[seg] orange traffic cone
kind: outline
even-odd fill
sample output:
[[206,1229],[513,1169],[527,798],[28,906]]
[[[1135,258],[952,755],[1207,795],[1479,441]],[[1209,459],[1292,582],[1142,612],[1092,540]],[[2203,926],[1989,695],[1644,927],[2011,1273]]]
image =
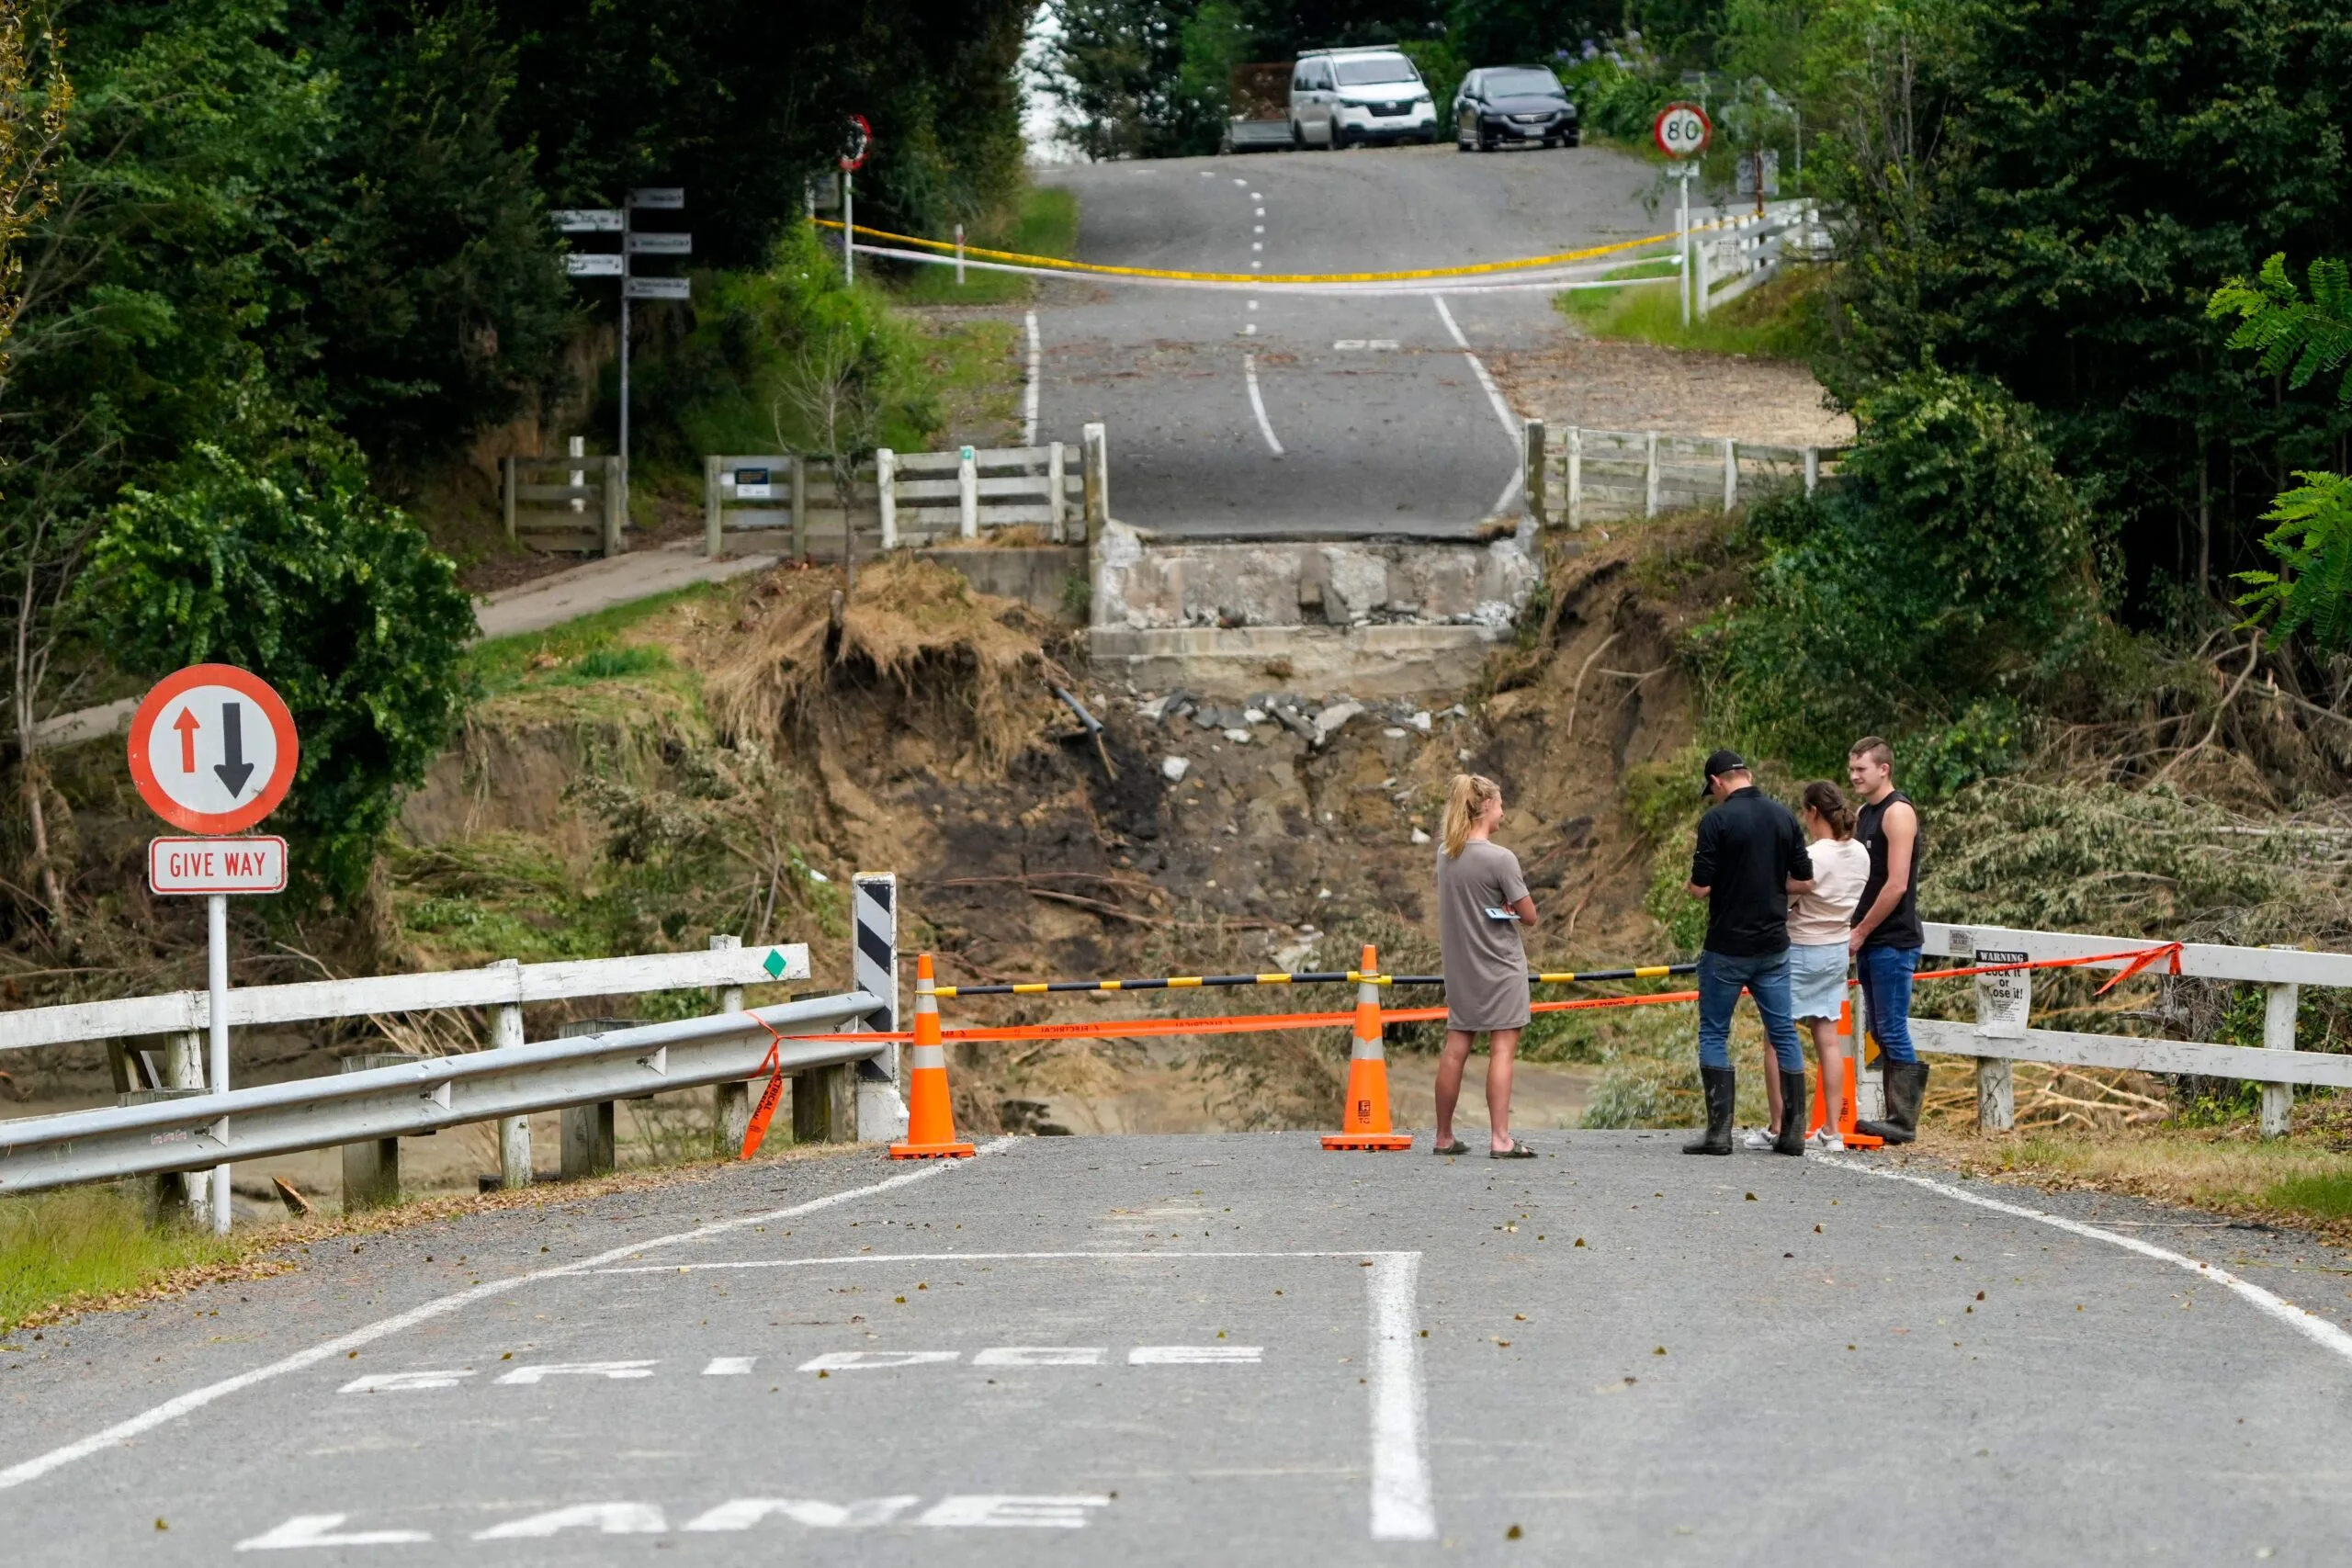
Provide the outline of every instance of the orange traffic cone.
[[1321,1145],[1328,1150],[1364,1151],[1404,1150],[1411,1148],[1412,1136],[1393,1132],[1383,1040],[1383,1026],[1376,976],[1378,972],[1376,948],[1368,944],[1362,948],[1359,989],[1353,1024],[1353,1039],[1341,1133],[1324,1136]]
[[918,955],[913,1038],[910,1058],[908,1140],[888,1145],[891,1159],[971,1157],[977,1153],[972,1144],[956,1140],[952,1111],[952,1100],[933,985],[933,956],[927,953]]
[[1841,1004],[1839,1032],[1848,1038],[1848,1048],[1844,1060],[1842,1097],[1840,1104],[1838,1126],[1844,1147],[1849,1150],[1879,1148],[1884,1146],[1883,1138],[1857,1131],[1858,1109],[1858,1059],[1860,1053],[1850,999]]

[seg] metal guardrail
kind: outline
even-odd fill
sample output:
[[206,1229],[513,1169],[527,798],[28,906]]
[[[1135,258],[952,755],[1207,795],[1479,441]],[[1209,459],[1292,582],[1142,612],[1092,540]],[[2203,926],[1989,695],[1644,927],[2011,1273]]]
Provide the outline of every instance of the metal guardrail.
[[[456,1008],[519,1006],[537,1002],[683,989],[725,989],[757,984],[807,980],[810,973],[807,945],[799,942],[739,947],[734,937],[721,937],[709,950],[527,964],[507,960],[481,968],[243,987],[228,992],[228,1021],[232,1028]],[[209,999],[202,989],[148,997],[68,1004],[0,1012],[0,1051],[131,1037],[198,1032],[209,1028]]]
[[758,1073],[781,1032],[780,1065],[787,1073],[876,1057],[892,1047],[840,1040],[795,1042],[787,1032],[839,1032],[891,1005],[870,992],[858,991],[735,1013],[618,1030],[600,1035],[510,1045],[383,1067],[151,1103],[0,1121],[0,1191],[19,1191],[114,1178],[202,1169],[297,1151],[427,1134],[461,1124],[750,1078]]

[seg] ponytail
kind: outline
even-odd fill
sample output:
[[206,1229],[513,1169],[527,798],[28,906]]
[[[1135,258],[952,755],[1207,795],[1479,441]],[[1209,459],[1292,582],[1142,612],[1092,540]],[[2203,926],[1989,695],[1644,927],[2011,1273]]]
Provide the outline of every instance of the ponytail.
[[1804,785],[1802,795],[1802,805],[1820,816],[1829,827],[1835,838],[1840,840],[1850,839],[1857,828],[1857,815],[1842,792],[1833,784],[1826,781],[1813,781]]
[[1481,775],[1464,773],[1455,775],[1450,784],[1442,824],[1442,837],[1447,856],[1457,859],[1462,854],[1475,819],[1486,803],[1499,796],[1499,786],[1492,780]]

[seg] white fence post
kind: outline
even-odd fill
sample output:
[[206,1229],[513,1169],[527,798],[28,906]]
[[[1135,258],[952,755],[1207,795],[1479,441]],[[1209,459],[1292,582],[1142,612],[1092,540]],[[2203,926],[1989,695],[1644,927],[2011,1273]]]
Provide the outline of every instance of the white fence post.
[[[749,1130],[753,1102],[750,1080],[714,1085],[714,1134],[717,1152],[722,1158],[740,1152]],[[741,987],[729,987],[718,991],[718,1008],[723,1014],[743,1010],[744,998]],[[708,947],[715,951],[738,949],[741,945],[740,935],[718,934],[709,937]]]
[[1709,259],[1714,242],[1703,242],[1692,248],[1695,269],[1693,282],[1696,312],[1699,319],[1703,321],[1708,313],[1711,268]]
[[[499,1151],[501,1187],[511,1190],[530,1185],[534,1177],[532,1136],[527,1115],[498,1118],[496,1124]],[[519,1004],[503,1004],[493,1009],[492,1048],[521,1045],[526,1043],[524,1013]],[[496,960],[491,966],[521,969],[517,959]]]
[[[808,553],[808,505],[807,464],[804,456],[795,454],[790,460],[791,505],[790,509],[791,547],[794,559],[806,559]],[[848,246],[845,229],[845,254]]]
[[1047,511],[1049,536],[1056,544],[1066,543],[1066,474],[1064,445],[1056,440],[1047,446]]
[[876,481],[882,550],[887,552],[898,547],[896,496],[896,453],[890,448],[876,448]]
[[1101,422],[1084,424],[1081,431],[1084,487],[1085,521],[1090,544],[1101,526],[1110,518],[1105,426]]
[[1723,508],[1727,513],[1735,509],[1737,502],[1737,474],[1736,444],[1734,438],[1724,438],[1722,442],[1723,473]]
[[[2030,1015],[2030,970],[2020,970],[1974,976],[1976,1033],[1980,1040],[2023,1040]],[[1978,1056],[1974,1062],[1979,1130],[2007,1132],[2014,1126],[2014,1086],[2011,1062],[2006,1057]],[[1973,952],[1972,966],[2025,963],[2030,955],[2022,952],[1979,950]]]
[[978,538],[978,476],[975,448],[969,446],[960,446],[957,474],[958,494],[958,531],[960,538],[968,541]]
[[1548,525],[1548,510],[1545,426],[1542,419],[1525,419],[1523,423],[1523,487],[1528,515],[1541,527]]
[[627,476],[622,458],[616,455],[609,455],[603,458],[604,477],[603,516],[603,552],[607,558],[624,553],[627,548],[624,535],[628,513]]
[[1660,478],[1658,450],[1658,433],[1655,431],[1645,432],[1645,518],[1655,517],[1658,512],[1660,491]]
[[1566,502],[1569,527],[1573,530],[1581,530],[1583,506],[1582,485],[1582,446],[1580,428],[1571,425],[1566,432]]
[[[2264,1046],[2270,1050],[2295,1050],[2299,991],[2298,985],[2290,982],[2265,985]],[[2261,1133],[2264,1137],[2283,1136],[2290,1131],[2294,1089],[2290,1083],[2264,1083],[2261,1097]],[[2294,944],[2269,944],[2291,950]]]
[[722,535],[723,524],[720,495],[720,458],[714,454],[705,457],[705,519],[707,557],[714,560],[723,555]]
[[1819,478],[1819,453],[1817,447],[1810,446],[1803,448],[1804,488],[1806,497],[1812,497],[1816,492]]

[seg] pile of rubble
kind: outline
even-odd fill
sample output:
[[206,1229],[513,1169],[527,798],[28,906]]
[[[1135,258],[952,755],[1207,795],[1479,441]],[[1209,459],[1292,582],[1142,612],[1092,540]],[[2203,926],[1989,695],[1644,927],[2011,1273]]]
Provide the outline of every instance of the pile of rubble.
[[[1402,739],[1408,734],[1430,735],[1436,717],[1467,717],[1467,710],[1459,703],[1435,713],[1408,701],[1377,698],[1362,700],[1344,694],[1315,699],[1288,693],[1259,693],[1236,705],[1181,690],[1161,695],[1145,694],[1135,708],[1139,719],[1159,724],[1179,737],[1190,730],[1212,732],[1231,744],[1245,745],[1272,733],[1269,726],[1277,726],[1298,737],[1312,750],[1319,750],[1348,724],[1361,718],[1380,725],[1388,739]],[[1170,780],[1181,780],[1192,765],[1184,757],[1170,755],[1162,761],[1162,772]]]

